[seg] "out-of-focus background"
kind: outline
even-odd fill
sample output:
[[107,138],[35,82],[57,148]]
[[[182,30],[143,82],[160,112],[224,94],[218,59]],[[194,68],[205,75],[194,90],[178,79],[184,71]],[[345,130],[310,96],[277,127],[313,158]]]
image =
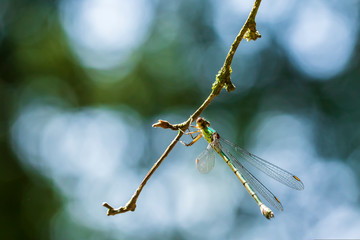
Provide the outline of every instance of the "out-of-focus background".
[[234,59],[232,79],[237,88],[229,94],[223,91],[202,114],[222,136],[300,177],[306,186],[304,191],[295,191],[265,177],[259,177],[283,203],[285,211],[275,213],[275,219],[268,221],[261,214],[257,206],[225,163],[218,159],[212,172],[205,175],[198,173],[193,160],[206,146],[204,139],[188,148],[179,143],[149,181],[138,200],[136,211],[112,217],[106,216],[106,209],[101,205],[105,200],[115,207],[125,205],[147,172],[177,133],[169,130],[150,128],[160,118],[174,123],[183,122],[200,105],[209,93],[217,72],[221,67],[230,46],[249,14],[254,1],[232,0],[167,1],[163,0],[32,0],[0,0],[0,7],[0,213],[1,239],[240,239],[320,239],[360,238],[360,207],[359,196],[360,164],[360,108],[359,1],[319,1],[271,0],[263,1],[257,14],[257,28],[263,37],[254,42],[242,42]]

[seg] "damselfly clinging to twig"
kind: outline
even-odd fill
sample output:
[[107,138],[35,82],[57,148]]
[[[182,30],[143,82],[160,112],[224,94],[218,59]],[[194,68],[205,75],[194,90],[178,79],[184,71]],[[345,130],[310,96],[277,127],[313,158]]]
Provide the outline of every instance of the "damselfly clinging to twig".
[[187,146],[190,146],[203,137],[209,142],[207,149],[198,156],[196,160],[197,167],[200,172],[205,173],[209,172],[213,168],[215,161],[215,154],[218,153],[229,166],[239,179],[243,185],[259,206],[262,214],[268,219],[270,219],[274,217],[273,211],[261,201],[257,194],[258,193],[264,197],[269,203],[280,211],[282,211],[283,207],[278,198],[272,193],[251,173],[244,167],[244,163],[248,163],[255,167],[272,178],[289,187],[299,190],[303,190],[304,186],[299,178],[285,170],[252,154],[230,142],[220,137],[220,136],[215,130],[210,127],[210,123],[206,120],[200,117],[196,120],[196,126],[192,126],[197,129],[197,131],[185,133],[190,134],[200,133],[188,144],[182,143]]

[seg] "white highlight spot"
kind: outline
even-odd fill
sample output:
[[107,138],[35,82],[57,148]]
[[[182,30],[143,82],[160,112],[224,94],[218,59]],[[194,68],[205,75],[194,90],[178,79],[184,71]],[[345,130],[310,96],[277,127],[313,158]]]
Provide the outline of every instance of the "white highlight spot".
[[130,1],[124,0],[84,0],[78,1],[64,0],[61,5],[62,21],[65,30],[70,40],[70,44],[73,50],[79,57],[84,66],[102,69],[110,68],[118,64],[128,56],[130,52],[145,40],[153,15],[153,8],[152,4],[145,0],[134,0]]

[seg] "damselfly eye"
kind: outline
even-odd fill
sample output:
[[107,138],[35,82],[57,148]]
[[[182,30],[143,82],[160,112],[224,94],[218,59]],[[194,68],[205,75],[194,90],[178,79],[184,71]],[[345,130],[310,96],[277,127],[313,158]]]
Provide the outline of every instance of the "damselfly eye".
[[196,120],[197,126],[201,128],[208,127],[210,126],[210,123],[208,121],[201,117],[200,117]]

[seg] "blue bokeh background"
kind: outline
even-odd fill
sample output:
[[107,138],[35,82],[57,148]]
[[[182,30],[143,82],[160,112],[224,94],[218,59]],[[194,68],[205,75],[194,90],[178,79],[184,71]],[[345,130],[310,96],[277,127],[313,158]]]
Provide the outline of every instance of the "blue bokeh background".
[[202,114],[222,136],[261,157],[299,176],[305,184],[305,191],[294,191],[264,176],[258,176],[283,203],[285,212],[275,212],[275,219],[268,221],[261,214],[257,206],[222,159],[217,159],[214,170],[205,176],[197,172],[194,159],[207,145],[203,139],[190,148],[178,144],[152,177],[138,199],[136,211],[112,217],[106,216],[106,210],[101,204],[105,201],[116,207],[126,204],[148,171],[177,133],[150,127],[160,118],[174,123],[183,122],[204,101],[233,41],[251,10],[254,1],[234,0],[167,1],[163,0],[61,0],[53,1],[1,0],[0,5],[0,142],[1,159],[0,176],[1,235],[6,239],[306,239],[360,239],[360,206],[359,197],[360,163],[360,108],[359,1],[291,0],[263,1],[257,14],[257,27],[262,36],[256,42],[241,42],[232,65],[232,80],[237,89],[229,94],[223,91]]

